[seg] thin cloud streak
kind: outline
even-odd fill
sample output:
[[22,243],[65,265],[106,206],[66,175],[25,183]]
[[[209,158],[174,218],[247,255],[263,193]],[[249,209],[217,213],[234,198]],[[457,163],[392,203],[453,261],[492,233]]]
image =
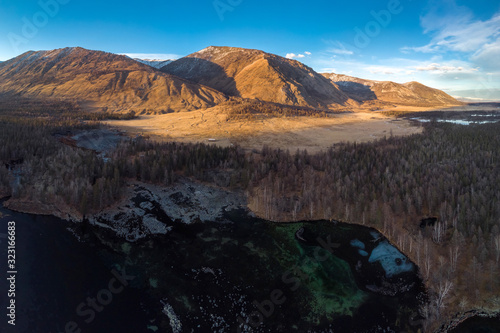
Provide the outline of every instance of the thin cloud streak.
[[[500,72],[500,12],[495,13],[490,19],[484,20],[479,20],[474,18],[470,10],[465,7],[457,6],[453,1],[449,1],[439,7],[435,7],[421,18],[421,24],[424,30],[424,33],[434,35],[429,43],[423,46],[408,46],[401,48],[401,52],[408,54],[412,52],[423,53],[450,53],[456,57],[468,57],[471,62],[477,67],[493,72]],[[448,13],[441,17],[439,16],[442,11]]]

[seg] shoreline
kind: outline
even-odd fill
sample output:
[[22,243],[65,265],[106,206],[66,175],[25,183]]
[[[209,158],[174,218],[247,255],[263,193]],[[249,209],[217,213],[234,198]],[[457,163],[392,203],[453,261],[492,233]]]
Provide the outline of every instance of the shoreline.
[[457,328],[463,323],[468,320],[475,317],[495,319],[493,318],[497,317],[500,321],[500,309],[496,310],[488,310],[473,309],[457,313],[450,319],[443,323],[434,333],[446,333]]

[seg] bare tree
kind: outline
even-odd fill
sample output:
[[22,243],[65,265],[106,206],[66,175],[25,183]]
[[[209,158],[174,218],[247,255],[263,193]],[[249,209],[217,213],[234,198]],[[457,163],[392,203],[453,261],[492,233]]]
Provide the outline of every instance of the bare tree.
[[424,242],[424,265],[425,279],[428,279],[430,275],[432,263],[431,265],[431,259],[428,242],[425,239]]
[[440,281],[439,283],[439,287],[437,291],[437,296],[435,301],[437,314],[438,318],[439,318],[442,308],[443,310],[446,306],[445,302],[453,286],[453,282],[447,280],[445,281]]
[[438,244],[439,244],[444,240],[444,236],[446,231],[446,228],[445,223],[439,222],[434,225],[433,232],[433,241]]

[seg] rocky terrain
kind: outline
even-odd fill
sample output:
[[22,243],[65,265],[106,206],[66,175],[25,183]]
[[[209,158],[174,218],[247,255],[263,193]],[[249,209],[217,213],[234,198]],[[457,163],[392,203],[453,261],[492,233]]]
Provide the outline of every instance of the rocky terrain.
[[141,183],[134,183],[128,186],[124,199],[118,205],[87,217],[90,224],[113,230],[119,236],[124,238],[128,241],[135,241],[153,234],[165,234],[170,231],[174,223],[182,223],[189,224],[197,222],[218,221],[222,219],[225,212],[244,207],[246,202],[243,196],[217,188],[186,180],[178,181],[174,186],[164,187]]

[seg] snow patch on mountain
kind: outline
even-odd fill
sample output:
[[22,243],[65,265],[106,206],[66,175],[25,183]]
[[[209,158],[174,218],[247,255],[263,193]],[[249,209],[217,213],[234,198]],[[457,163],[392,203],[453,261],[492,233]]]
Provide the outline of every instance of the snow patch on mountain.
[[132,58],[135,60],[139,62],[154,68],[159,69],[160,69],[165,66],[174,61],[175,60],[167,59],[169,60],[153,59],[146,59]]

